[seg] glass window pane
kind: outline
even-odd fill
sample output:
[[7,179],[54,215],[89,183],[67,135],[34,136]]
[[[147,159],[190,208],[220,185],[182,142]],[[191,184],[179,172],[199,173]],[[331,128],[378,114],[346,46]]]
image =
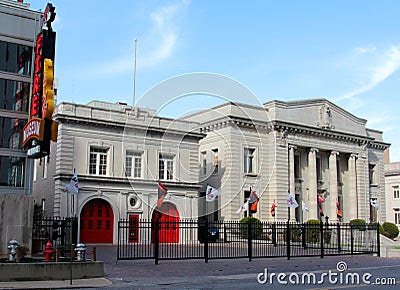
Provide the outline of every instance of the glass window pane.
[[10,110],[14,111],[23,112],[28,112],[29,97],[29,83],[20,82],[18,81],[8,80],[0,78],[0,109]]
[[0,71],[29,75],[31,70],[32,51],[32,47],[11,43],[3,41],[0,41]]
[[23,119],[7,118],[0,116],[0,148],[22,149],[22,130],[28,120]]
[[25,175],[24,177],[25,169],[25,158],[21,157],[5,156],[0,156],[0,186],[17,187],[24,187],[24,183]]

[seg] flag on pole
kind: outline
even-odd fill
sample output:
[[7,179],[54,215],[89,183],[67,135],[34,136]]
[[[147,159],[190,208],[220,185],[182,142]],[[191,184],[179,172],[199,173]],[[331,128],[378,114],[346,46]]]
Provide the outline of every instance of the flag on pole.
[[309,212],[309,209],[306,205],[302,199],[302,210],[306,212]]
[[272,217],[275,217],[276,212],[275,209],[277,207],[276,204],[275,199],[272,204],[270,212],[271,212]]
[[235,212],[238,214],[242,212],[248,211],[249,207],[249,201],[247,201]]
[[255,213],[257,212],[257,208],[259,200],[259,198],[255,191],[250,187],[249,204],[250,209],[251,213]]
[[209,185],[207,185],[206,194],[206,200],[207,202],[211,202],[215,200],[216,196],[220,196],[221,194],[220,190],[217,189]]
[[340,209],[340,204],[337,198],[336,200],[337,213],[337,217],[340,218],[342,218],[342,213]]
[[298,206],[298,204],[294,197],[291,196],[289,192],[288,191],[287,199],[288,207],[293,208],[297,208]]
[[167,195],[167,189],[164,185],[159,182],[158,185],[158,193],[157,208],[160,208],[166,195]]
[[78,192],[78,178],[77,174],[74,169],[74,173],[72,178],[71,179],[69,184],[65,186],[68,191],[68,192],[77,194]]
[[371,205],[376,209],[377,212],[379,210],[379,206],[377,202],[377,200],[371,199],[370,200]]
[[325,200],[320,196],[322,195],[318,194],[318,203],[323,203]]

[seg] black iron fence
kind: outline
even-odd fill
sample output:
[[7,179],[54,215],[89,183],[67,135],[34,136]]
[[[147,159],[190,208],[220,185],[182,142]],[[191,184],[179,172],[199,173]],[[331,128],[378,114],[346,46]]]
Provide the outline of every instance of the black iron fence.
[[250,261],[254,258],[279,257],[292,257],[315,256],[323,257],[329,255],[342,255],[375,254],[379,255],[380,251],[379,236],[379,224],[368,224],[364,226],[357,226],[341,223],[312,224],[302,223],[280,222],[241,223],[237,221],[228,221],[208,222],[193,220],[181,220],[177,222],[157,222],[145,220],[131,220],[118,221],[118,239],[117,260],[140,259],[154,259],[156,264],[159,260],[182,259],[202,259],[206,262],[210,259],[248,258]]
[[32,241],[32,245],[31,254],[38,254],[42,253],[45,249],[47,243],[49,240],[52,244],[54,250],[58,249],[62,255],[67,257],[70,255],[71,243],[72,245],[76,244],[77,240],[78,222],[76,217],[71,218],[49,217],[34,217],[33,222]]

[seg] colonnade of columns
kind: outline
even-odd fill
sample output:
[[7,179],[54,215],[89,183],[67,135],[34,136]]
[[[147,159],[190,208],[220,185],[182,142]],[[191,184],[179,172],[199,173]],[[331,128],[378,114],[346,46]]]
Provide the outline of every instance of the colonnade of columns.
[[[320,215],[318,203],[318,192],[317,155],[320,151],[316,148],[310,148],[307,153],[308,166],[306,169],[306,176],[305,180],[307,189],[301,193],[299,205],[301,209],[301,201],[302,199],[310,211],[306,213],[300,209],[303,215],[303,220],[314,219],[320,219]],[[346,221],[357,218],[357,179],[356,164],[357,154],[350,154],[347,160],[347,178],[346,191],[342,193],[343,198],[341,207]],[[337,161],[340,153],[337,151],[330,151],[328,158],[328,164],[329,168],[328,179],[325,175],[325,181],[329,180],[329,185],[325,188],[329,196],[323,204],[324,210],[329,217],[330,222],[338,222],[337,211],[338,208],[337,203],[339,194],[338,181],[338,174]],[[289,155],[289,191],[293,196],[296,192],[295,167],[295,152],[298,148],[293,145],[288,145]],[[295,212],[292,208],[289,216],[294,220]]]

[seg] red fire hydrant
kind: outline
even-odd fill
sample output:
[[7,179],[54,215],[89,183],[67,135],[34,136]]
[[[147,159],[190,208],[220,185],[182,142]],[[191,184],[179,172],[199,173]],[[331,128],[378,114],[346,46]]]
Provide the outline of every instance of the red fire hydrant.
[[54,250],[50,240],[46,243],[45,250],[43,251],[45,254],[45,261],[51,261],[53,252],[54,252]]

